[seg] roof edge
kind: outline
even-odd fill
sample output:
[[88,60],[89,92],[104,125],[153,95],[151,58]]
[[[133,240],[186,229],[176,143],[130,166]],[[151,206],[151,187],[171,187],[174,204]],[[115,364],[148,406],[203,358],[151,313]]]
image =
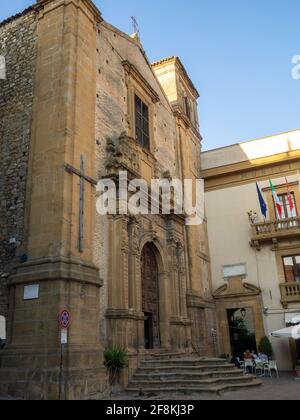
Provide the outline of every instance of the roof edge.
[[291,130],[280,132],[265,136],[260,137],[253,139],[243,141],[235,143],[230,144],[228,145],[210,149],[202,151],[202,154],[206,154],[211,152],[218,151],[226,149],[245,144],[262,140],[264,140],[275,137],[287,134],[296,133],[294,132],[300,131],[300,128],[296,128]]
[[169,63],[173,62],[178,65],[191,87],[195,94],[199,99],[200,95],[200,94],[198,90],[195,86],[190,77],[186,69],[181,60],[178,56],[170,56],[157,61],[151,64],[153,66],[151,67],[156,67]]

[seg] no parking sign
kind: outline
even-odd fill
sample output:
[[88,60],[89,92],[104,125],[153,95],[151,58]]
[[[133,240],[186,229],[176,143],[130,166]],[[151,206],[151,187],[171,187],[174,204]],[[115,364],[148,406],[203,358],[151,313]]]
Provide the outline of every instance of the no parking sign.
[[70,324],[70,314],[68,310],[63,310],[60,315],[59,319],[60,327],[65,330],[69,328]]

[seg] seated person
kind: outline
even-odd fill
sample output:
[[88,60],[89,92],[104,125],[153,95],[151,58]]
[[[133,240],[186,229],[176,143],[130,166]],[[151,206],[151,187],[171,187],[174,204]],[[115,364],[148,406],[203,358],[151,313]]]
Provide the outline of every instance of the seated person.
[[262,362],[267,363],[268,363],[269,359],[267,355],[263,353],[259,353],[259,358]]
[[244,354],[244,360],[253,360],[253,356],[251,352],[249,351],[251,350],[246,350],[246,352]]
[[259,357],[254,350],[253,350],[251,354],[252,354],[252,357],[254,361],[259,360]]
[[[253,373],[255,366],[255,365],[252,353],[251,354],[250,350],[246,350],[246,352],[244,354],[244,358],[246,365],[248,374],[249,373]],[[251,362],[251,366],[250,364]]]
[[236,368],[241,369],[241,366],[240,361],[238,357],[234,357],[231,359],[231,363],[234,364]]

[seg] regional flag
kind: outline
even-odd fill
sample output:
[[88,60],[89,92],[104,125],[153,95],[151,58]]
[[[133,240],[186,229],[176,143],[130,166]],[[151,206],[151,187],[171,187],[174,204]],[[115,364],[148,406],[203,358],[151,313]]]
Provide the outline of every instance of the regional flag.
[[293,198],[289,188],[289,184],[287,178],[285,178],[286,182],[287,191],[288,197],[288,201],[291,212],[292,214],[294,209],[295,208]]

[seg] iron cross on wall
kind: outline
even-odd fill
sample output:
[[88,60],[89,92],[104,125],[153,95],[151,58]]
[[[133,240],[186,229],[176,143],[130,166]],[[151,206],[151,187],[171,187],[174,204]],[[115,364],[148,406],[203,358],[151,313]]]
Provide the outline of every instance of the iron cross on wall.
[[85,182],[87,182],[94,186],[97,185],[97,181],[90,177],[85,174],[85,157],[81,154],[80,161],[80,170],[78,170],[72,166],[68,164],[65,165],[65,168],[68,173],[79,176],[80,182],[80,190],[79,213],[79,218],[78,245],[78,249],[80,253],[84,253],[84,212],[85,202],[84,198],[85,188]]

